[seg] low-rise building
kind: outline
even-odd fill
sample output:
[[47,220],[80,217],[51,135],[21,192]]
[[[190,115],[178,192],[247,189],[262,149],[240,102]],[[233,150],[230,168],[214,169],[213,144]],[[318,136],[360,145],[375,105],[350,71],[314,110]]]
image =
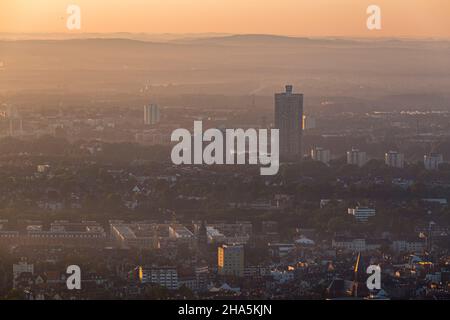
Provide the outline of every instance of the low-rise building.
[[366,152],[361,151],[357,149],[351,149],[353,150],[347,152],[347,164],[351,165],[355,165],[359,167],[361,167],[365,165],[367,161],[367,157]]
[[159,285],[166,288],[170,290],[176,290],[180,288],[177,269],[174,267],[169,266],[159,267],[142,267],[141,265],[138,269],[140,282],[144,284],[148,283],[155,284]]
[[397,168],[403,168],[404,166],[404,154],[396,151],[390,151],[385,154],[385,164],[390,167]]
[[111,224],[111,236],[115,240],[119,247],[124,248],[153,249],[159,248],[159,242],[157,228],[156,224],[126,224],[121,223],[117,224]]
[[414,238],[410,239],[401,239],[393,240],[392,243],[391,247],[395,252],[402,253],[410,253],[419,254],[423,252],[426,248],[426,241],[425,239],[417,238]]
[[169,238],[178,241],[188,244],[191,247],[195,245],[195,237],[193,233],[188,229],[184,226],[179,224],[173,224],[169,225]]
[[332,240],[332,248],[339,249],[344,251],[353,252],[362,252],[376,250],[381,248],[384,244],[388,244],[388,241],[383,239],[371,239],[355,238],[341,237],[337,237]]
[[321,148],[320,147],[316,147],[311,150],[311,157],[313,160],[321,162],[327,164],[329,163],[331,158],[331,154],[330,150]]
[[438,170],[440,165],[444,163],[443,155],[442,154],[432,153],[428,155],[425,155],[424,158],[424,166],[426,170]]
[[376,210],[372,208],[364,207],[357,207],[355,208],[349,208],[348,210],[348,214],[353,215],[355,219],[359,222],[366,222],[368,221],[370,217],[374,217],[376,214]]

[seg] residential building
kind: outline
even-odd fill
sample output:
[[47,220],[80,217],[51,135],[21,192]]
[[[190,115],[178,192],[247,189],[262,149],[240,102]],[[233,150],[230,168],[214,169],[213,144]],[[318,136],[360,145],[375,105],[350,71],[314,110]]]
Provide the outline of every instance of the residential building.
[[439,166],[444,163],[443,155],[442,154],[432,153],[428,155],[425,155],[424,158],[424,165],[426,170],[435,170],[439,169]]
[[116,242],[119,247],[124,248],[151,249],[155,249],[159,248],[159,242],[157,228],[156,224],[127,224],[119,223],[117,224],[111,224],[111,236]]
[[160,120],[160,113],[159,106],[155,104],[152,104],[144,106],[144,121],[145,125],[153,125],[157,124]]
[[321,148],[320,147],[316,147],[311,150],[311,158],[316,161],[319,161],[323,163],[327,164],[329,163],[331,158],[331,154],[330,150]]
[[426,248],[426,239],[418,238],[414,238],[410,239],[403,239],[393,240],[391,247],[395,252],[402,253],[411,253],[418,254],[423,253]]
[[313,117],[309,115],[303,115],[303,130],[315,129],[316,127],[316,119]]
[[150,283],[159,285],[166,288],[170,290],[175,290],[179,289],[179,284],[177,268],[169,266],[159,267],[143,267],[139,266],[138,269],[139,275],[139,279],[141,283]]
[[17,283],[17,279],[24,273],[26,273],[32,275],[34,274],[34,264],[29,264],[25,258],[22,258],[17,264],[13,264],[13,288],[16,288]]
[[223,245],[218,248],[218,274],[224,276],[231,276],[242,277],[244,273],[244,247],[241,245]]
[[390,167],[397,168],[404,168],[404,154],[396,151],[390,151],[385,154],[385,164]]
[[357,238],[339,237],[335,237],[332,241],[332,248],[338,249],[349,252],[360,252],[371,251],[376,250],[381,248],[383,244],[388,244],[388,241],[384,239],[371,239]]
[[348,210],[348,214],[353,215],[358,222],[367,222],[370,217],[374,217],[376,214],[376,210],[372,208],[364,207],[357,207],[355,208],[349,208]]
[[367,161],[367,157],[366,152],[360,151],[359,149],[355,149],[353,148],[352,150],[347,152],[347,164],[351,165],[355,165],[359,167],[361,167],[365,165]]

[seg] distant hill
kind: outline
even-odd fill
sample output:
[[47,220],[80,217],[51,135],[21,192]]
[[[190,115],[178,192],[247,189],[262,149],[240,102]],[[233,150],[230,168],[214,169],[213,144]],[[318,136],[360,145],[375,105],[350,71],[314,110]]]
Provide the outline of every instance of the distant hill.
[[237,35],[220,35],[214,34],[186,35],[108,34],[90,34],[86,35],[74,35],[69,39],[56,39],[62,35],[24,37],[14,40],[11,35],[7,40],[0,40],[0,93],[18,90],[60,90],[64,88],[76,91],[95,90],[139,92],[143,88],[151,87],[154,92],[187,93],[271,95],[287,83],[291,83],[306,95],[375,98],[388,95],[431,94],[447,93],[450,86],[450,41],[394,39],[361,39],[307,38],[257,34]]

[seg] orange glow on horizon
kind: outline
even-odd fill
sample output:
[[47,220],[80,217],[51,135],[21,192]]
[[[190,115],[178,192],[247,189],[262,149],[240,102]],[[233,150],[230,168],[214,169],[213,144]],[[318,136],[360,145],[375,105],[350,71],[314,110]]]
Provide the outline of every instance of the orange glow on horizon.
[[[2,0],[0,4],[0,32],[23,33],[62,33],[69,32],[65,26],[67,17],[66,9],[69,4],[78,4],[82,11],[82,33],[110,33],[114,32],[147,33],[259,33],[306,36],[419,37],[450,37],[450,0],[345,0],[335,1],[330,4],[330,0],[215,0],[130,0],[126,1],[116,0]],[[382,10],[382,31],[369,31],[366,27],[366,8],[372,4],[378,4]]]

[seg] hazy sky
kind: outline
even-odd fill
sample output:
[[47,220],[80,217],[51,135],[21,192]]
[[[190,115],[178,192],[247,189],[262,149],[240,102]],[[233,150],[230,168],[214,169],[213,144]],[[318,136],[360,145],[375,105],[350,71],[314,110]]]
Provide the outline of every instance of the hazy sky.
[[[0,32],[69,32],[66,28],[66,9],[69,4],[76,4],[81,7],[82,19],[81,32],[135,32],[158,33],[205,33],[209,32],[228,33],[261,33],[308,36],[373,36],[442,37],[450,38],[450,0],[71,0],[0,0]],[[369,4],[379,5],[382,10],[382,31],[368,31],[366,27],[366,10]]]

